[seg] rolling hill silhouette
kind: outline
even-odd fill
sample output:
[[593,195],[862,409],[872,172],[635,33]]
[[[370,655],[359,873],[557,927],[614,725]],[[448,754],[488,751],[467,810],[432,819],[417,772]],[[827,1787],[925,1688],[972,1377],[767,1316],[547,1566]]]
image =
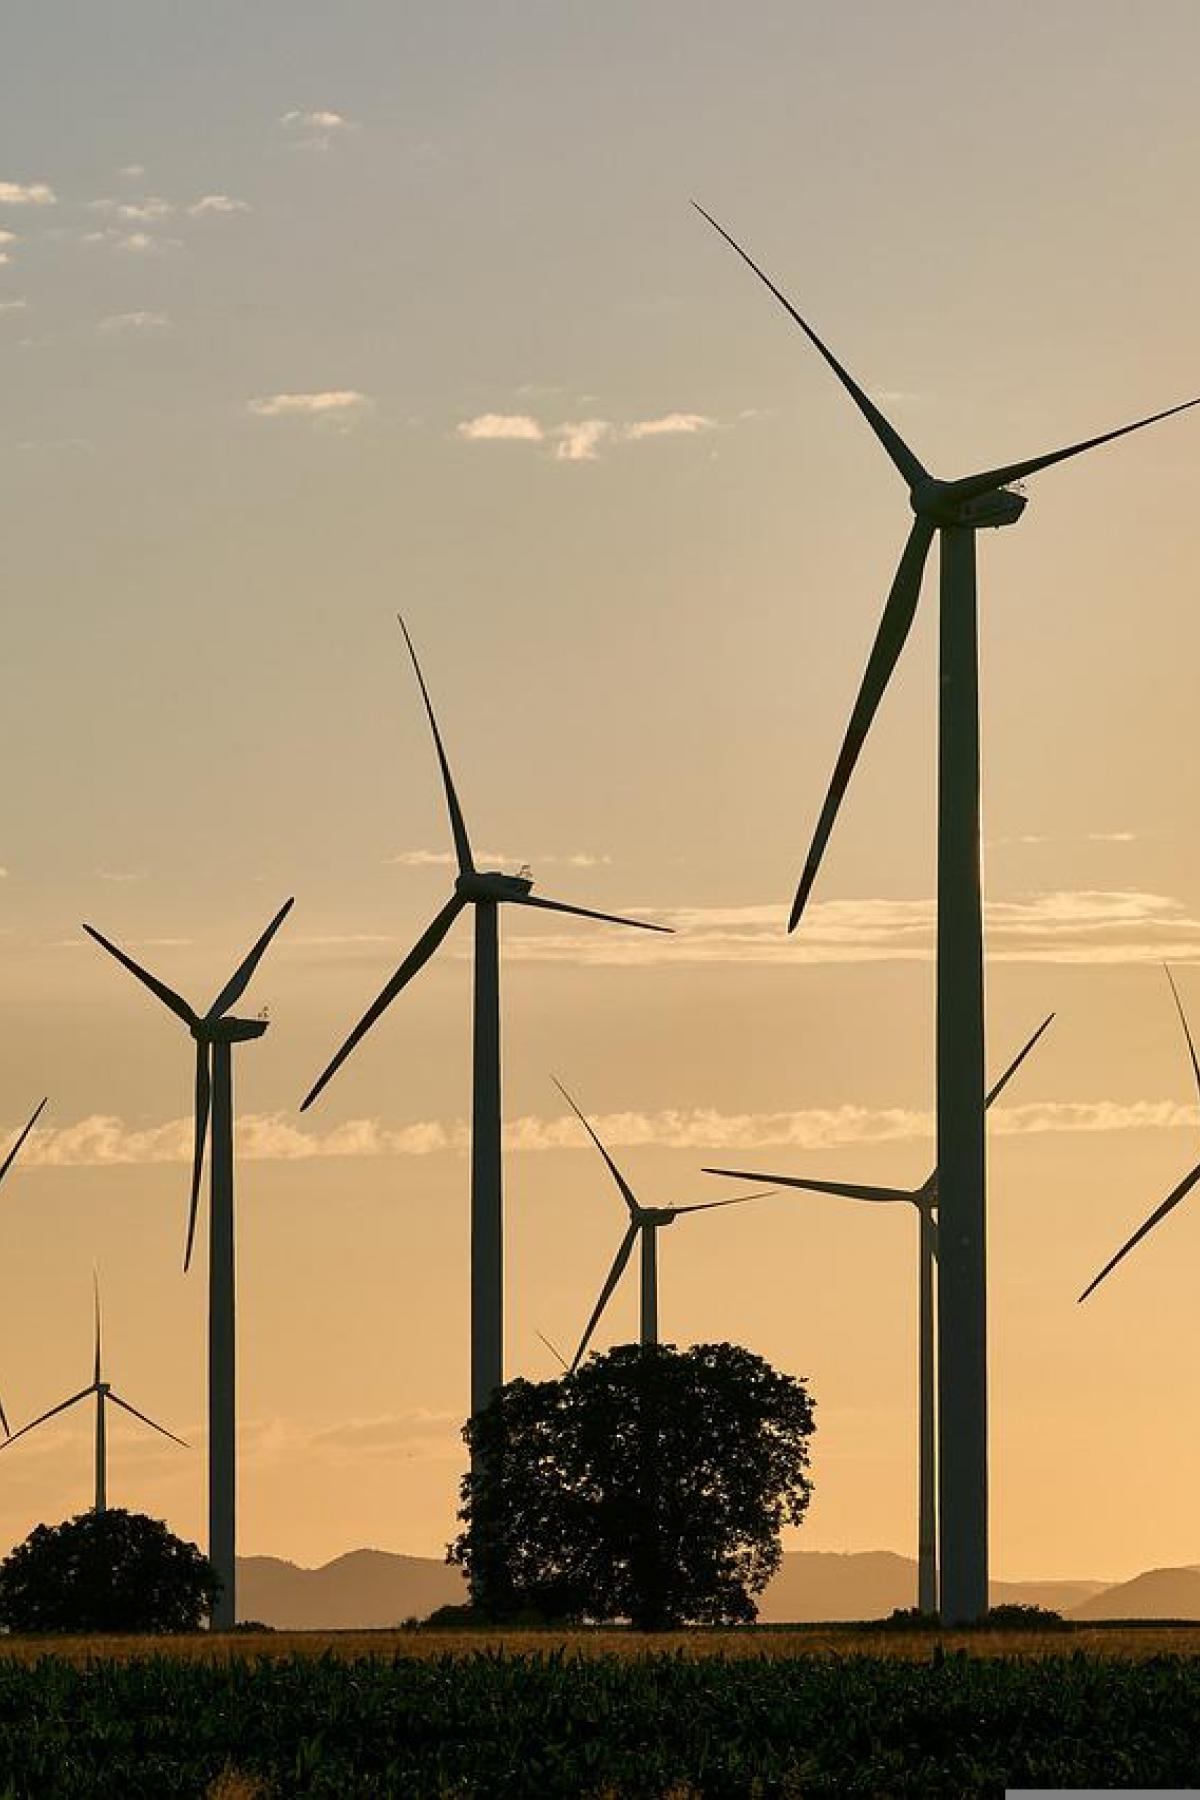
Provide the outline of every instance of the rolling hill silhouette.
[[[314,1569],[273,1557],[248,1557],[239,1560],[239,1615],[286,1629],[387,1628],[412,1617],[423,1618],[440,1605],[461,1602],[466,1594],[460,1571],[434,1559],[361,1548]],[[782,1566],[761,1600],[759,1617],[764,1623],[814,1622],[880,1618],[916,1602],[916,1563],[890,1551],[847,1553],[796,1551],[784,1554]],[[1200,1617],[1200,1568],[1150,1571],[1128,1582],[1112,1585],[1098,1580],[995,1582],[990,1586],[992,1603],[1040,1604],[1078,1619]]]

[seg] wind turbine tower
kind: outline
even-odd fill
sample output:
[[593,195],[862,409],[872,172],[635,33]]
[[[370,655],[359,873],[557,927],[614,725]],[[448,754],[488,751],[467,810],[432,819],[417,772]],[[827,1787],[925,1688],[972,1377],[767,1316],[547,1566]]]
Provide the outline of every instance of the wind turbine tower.
[[87,1387],[47,1411],[12,1435],[0,1449],[5,1449],[50,1419],[94,1395],[96,1403],[95,1424],[95,1490],[94,1509],[97,1514],[105,1513],[107,1506],[107,1434],[106,1405],[111,1404],[117,1406],[181,1447],[189,1447],[184,1441],[148,1417],[115,1392],[102,1375],[101,1314],[98,1280],[94,1278],[95,1325],[93,1379]]
[[267,1031],[267,1020],[235,1018],[230,1010],[245,991],[265,951],[294,903],[289,897],[205,1013],[199,1015],[188,1002],[88,924],[83,929],[187,1026],[196,1044],[194,1153],[184,1263],[189,1268],[194,1241],[206,1142],[211,1142],[208,1325],[208,1427],[209,1556],[221,1584],[212,1612],[212,1629],[231,1631],[236,1621],[236,1373],[233,1046],[259,1038]]
[[640,1239],[641,1250],[640,1313],[639,1341],[644,1346],[658,1344],[658,1277],[657,1234],[682,1216],[767,1197],[773,1189],[712,1201],[679,1206],[643,1207],[591,1124],[566,1089],[556,1079],[555,1084],[584,1127],[609,1170],[627,1208],[630,1220],[570,1367],[572,1374],[580,1363],[602,1315]]
[[[938,1610],[936,1472],[936,1367],[935,1280],[938,1246],[938,1173],[936,1168],[918,1188],[910,1189],[711,1168],[703,1172],[737,1179],[768,1180],[778,1187],[791,1187],[865,1202],[913,1204],[918,1216],[918,1609],[927,1615]],[[1044,1021],[986,1095],[985,1106],[990,1109],[1053,1020],[1053,1013]]]
[[988,1606],[988,1488],[983,901],[982,897],[976,536],[979,530],[1017,524],[1028,502],[1015,485],[1038,472],[1200,403],[1200,397],[1060,449],[952,480],[935,477],[772,280],[710,214],[697,208],[797,323],[859,410],[906,487],[914,520],[894,578],[792,908],[789,929],[796,927],[808,900],[846,788],[914,619],[927,557],[935,536],[940,537],[937,907],[937,1156],[940,1198],[938,1309],[940,1342],[955,1347],[939,1364],[939,1504],[942,1532],[942,1619],[951,1625],[981,1618]]
[[473,1095],[471,1154],[471,1413],[479,1414],[503,1380],[503,1223],[502,1192],[499,914],[504,905],[533,908],[647,930],[664,931],[666,927],[604,913],[533,895],[530,875],[478,870],[432,703],[411,638],[402,618],[400,622],[431,728],[445,795],[458,871],[453,893],[325,1069],[303,1101],[301,1111],[308,1108],[369,1029],[435,953],[460,913],[471,905],[475,915]]

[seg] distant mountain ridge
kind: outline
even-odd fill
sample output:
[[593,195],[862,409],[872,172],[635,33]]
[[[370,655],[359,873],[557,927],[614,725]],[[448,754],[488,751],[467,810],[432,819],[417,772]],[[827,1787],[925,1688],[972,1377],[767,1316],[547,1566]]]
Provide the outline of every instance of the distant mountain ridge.
[[[466,1598],[461,1571],[438,1560],[360,1548],[315,1569],[269,1556],[239,1558],[239,1617],[287,1629],[386,1629]],[[885,1551],[849,1553],[795,1551],[785,1553],[780,1570],[760,1600],[759,1618],[764,1623],[810,1623],[882,1618],[897,1608],[915,1605],[917,1564],[911,1559]],[[1151,1570],[1118,1585],[1098,1580],[1057,1580],[992,1583],[991,1603],[1039,1604],[1078,1620],[1200,1617],[1200,1567]]]

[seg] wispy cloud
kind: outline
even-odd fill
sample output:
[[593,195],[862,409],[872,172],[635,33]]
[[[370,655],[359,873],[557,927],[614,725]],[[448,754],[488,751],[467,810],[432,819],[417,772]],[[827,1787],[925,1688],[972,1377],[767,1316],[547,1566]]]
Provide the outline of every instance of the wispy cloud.
[[659,418],[635,422],[625,427],[622,435],[630,441],[634,441],[667,435],[687,435],[717,429],[717,421],[705,415],[675,412]]
[[172,203],[159,196],[149,195],[136,200],[116,202],[113,207],[116,216],[128,222],[140,223],[153,222],[171,216],[175,209]]
[[368,409],[372,403],[370,397],[358,390],[326,390],[311,392],[287,392],[250,399],[246,409],[252,415],[264,418],[285,418],[334,419],[344,423]]
[[592,461],[596,459],[599,446],[614,431],[611,423],[601,419],[587,419],[554,427],[551,435],[556,439],[555,460],[570,462]]
[[7,252],[7,247],[19,240],[17,234],[6,230],[0,230],[0,264],[8,263],[10,259]]
[[0,205],[13,206],[38,206],[55,204],[57,197],[52,187],[45,183],[24,184],[10,181],[0,181]]
[[[633,966],[667,963],[818,964],[933,960],[936,916],[933,899],[825,901],[809,907],[802,927],[791,937],[784,931],[785,904],[661,909],[625,905],[620,910],[673,926],[675,935],[562,931],[509,933],[506,954],[521,960]],[[1051,893],[992,903],[987,908],[987,953],[990,962],[1117,964],[1200,959],[1200,921],[1190,916],[1179,901],[1150,893],[1079,891]]]
[[488,413],[459,423],[456,429],[458,436],[470,441],[541,441],[545,434],[537,420],[527,415],[507,415]]
[[334,142],[357,129],[357,123],[338,111],[323,108],[319,109],[291,109],[280,116],[279,123],[294,144],[302,148],[323,151],[330,149]]
[[0,299],[0,314],[22,311],[26,310],[28,302],[23,298]]
[[115,226],[108,226],[82,233],[79,241],[92,245],[104,245],[140,255],[157,254],[167,250],[177,250],[182,248],[182,240],[176,237],[156,234],[143,230],[128,231]]
[[553,445],[554,460],[566,462],[595,461],[603,445],[681,435],[686,436],[719,428],[717,419],[696,413],[674,412],[660,417],[623,423],[596,417],[548,424],[529,414],[486,413],[457,424],[456,434],[464,440],[482,442],[520,442]]
[[361,1467],[363,1458],[461,1462],[462,1457],[461,1416],[457,1411],[415,1408],[396,1413],[356,1416],[324,1426],[306,1426],[289,1417],[248,1419],[238,1430],[238,1456],[250,1465],[281,1464],[292,1467],[316,1464],[338,1467]]
[[[612,858],[609,854],[578,851],[569,853],[543,852],[532,857],[483,849],[474,851],[476,863],[511,868],[516,868],[527,862],[536,867],[552,864],[577,868],[588,868],[612,865]],[[452,852],[416,849],[398,853],[385,859],[385,864],[412,867],[454,867],[457,859]]]
[[167,315],[158,311],[136,310],[108,316],[100,321],[98,329],[106,333],[114,334],[167,328],[169,321]]
[[292,109],[281,115],[280,122],[283,126],[294,129],[333,131],[352,129],[352,122],[344,115],[329,109],[306,110]]
[[252,209],[247,201],[224,194],[213,193],[203,195],[188,207],[188,213],[192,216],[222,216],[248,212]]
[[1088,841],[1097,843],[1126,844],[1137,841],[1137,834],[1130,830],[1119,830],[1121,831],[1093,832],[1088,834]]
[[137,883],[147,879],[146,874],[141,871],[116,871],[102,869],[97,871],[98,878],[104,881],[116,884],[128,884]]
[[[592,1116],[593,1127],[608,1145],[620,1148],[653,1147],[709,1153],[778,1150],[812,1152],[891,1141],[934,1142],[935,1120],[931,1109],[845,1106],[759,1113],[727,1113],[707,1108],[669,1108],[651,1112],[622,1111]],[[418,1158],[469,1151],[470,1133],[467,1120],[425,1120],[394,1128],[370,1118],[351,1120],[324,1132],[300,1126],[290,1114],[243,1115],[237,1122],[237,1151],[244,1160],[289,1162],[340,1159]],[[92,1115],[71,1125],[40,1131],[29,1139],[20,1159],[25,1170],[189,1164],[193,1153],[193,1123],[189,1115],[141,1129],[111,1115]],[[1111,1133],[1197,1128],[1198,1108],[1168,1100],[1100,1101],[1044,1101],[997,1107],[989,1117],[989,1131],[996,1136]],[[503,1142],[508,1152],[533,1154],[591,1148],[575,1117],[568,1113],[549,1117],[528,1115],[506,1122]],[[2,1141],[11,1142],[25,1121],[10,1125]]]

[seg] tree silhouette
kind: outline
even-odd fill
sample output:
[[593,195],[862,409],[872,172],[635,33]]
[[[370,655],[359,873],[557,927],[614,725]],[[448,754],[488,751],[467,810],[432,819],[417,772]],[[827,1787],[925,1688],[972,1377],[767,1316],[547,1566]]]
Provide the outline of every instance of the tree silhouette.
[[780,1527],[802,1522],[811,1494],[808,1441],[814,1427],[813,1404],[803,1383],[734,1344],[707,1344],[681,1352],[667,1346],[620,1346],[556,1381],[507,1383],[465,1428],[474,1470],[463,1479],[459,1517],[464,1527],[447,1554],[469,1574],[476,1615],[500,1621],[525,1615],[563,1620],[628,1618],[641,1629],[663,1629],[677,1624],[749,1622],[757,1615],[754,1599],[780,1564]]
[[0,1624],[19,1632],[176,1632],[196,1630],[211,1607],[220,1585],[214,1571],[197,1547],[173,1535],[163,1522],[119,1508],[87,1512],[54,1526],[40,1525],[0,1565]]

